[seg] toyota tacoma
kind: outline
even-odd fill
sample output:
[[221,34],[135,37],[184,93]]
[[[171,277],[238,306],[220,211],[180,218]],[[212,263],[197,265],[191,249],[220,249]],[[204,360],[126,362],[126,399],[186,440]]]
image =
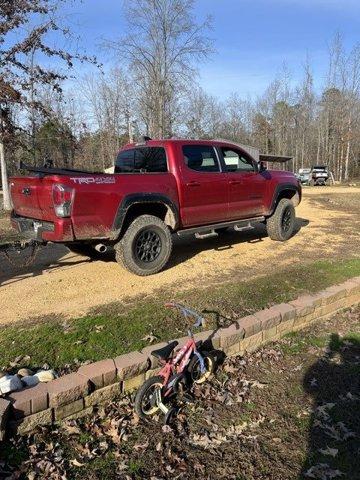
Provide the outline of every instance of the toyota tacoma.
[[279,241],[286,241],[293,235],[295,226],[295,208],[301,200],[301,185],[294,175],[287,171],[274,171],[266,169],[263,163],[256,160],[239,145],[219,140],[153,140],[146,138],[142,142],[129,144],[122,148],[117,157],[113,174],[97,173],[58,168],[20,166],[30,173],[25,176],[15,176],[10,179],[10,188],[13,205],[12,222],[17,230],[41,242],[59,242],[65,244],[71,251],[91,256],[98,255],[111,247],[115,249],[117,261],[133,273],[143,276],[157,273],[165,267],[171,255],[174,235],[194,234],[198,238],[206,238],[218,234],[231,227],[241,231],[261,223],[265,224],[270,238]]

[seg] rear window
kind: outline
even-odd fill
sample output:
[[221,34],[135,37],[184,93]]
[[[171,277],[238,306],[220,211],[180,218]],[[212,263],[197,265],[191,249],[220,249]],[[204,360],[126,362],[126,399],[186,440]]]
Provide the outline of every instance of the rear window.
[[162,173],[168,171],[165,149],[161,147],[144,147],[121,151],[118,156],[115,163],[115,173]]

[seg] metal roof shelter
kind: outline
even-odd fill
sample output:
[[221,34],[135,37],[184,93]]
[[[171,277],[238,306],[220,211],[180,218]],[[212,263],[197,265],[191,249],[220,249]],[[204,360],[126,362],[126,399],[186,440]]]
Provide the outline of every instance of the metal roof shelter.
[[265,162],[268,169],[269,167],[269,163],[271,163],[270,168],[274,169],[287,170],[294,171],[294,161],[293,157],[289,156],[284,156],[264,154],[259,154],[259,161]]

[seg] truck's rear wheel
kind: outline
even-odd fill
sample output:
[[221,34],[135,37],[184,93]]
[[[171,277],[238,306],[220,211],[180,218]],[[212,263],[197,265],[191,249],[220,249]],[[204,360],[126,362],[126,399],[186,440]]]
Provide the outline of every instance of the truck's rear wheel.
[[172,239],[170,231],[168,227],[160,218],[150,215],[141,215],[132,222],[120,242],[115,245],[116,257],[117,261],[130,271],[140,276],[145,276],[157,273],[163,269],[167,263],[171,254],[172,248]]
[[291,200],[284,198],[279,201],[279,202],[272,216],[268,218],[266,223],[268,235],[272,240],[281,241],[285,241],[289,239],[293,234],[295,226],[295,209],[293,204]]

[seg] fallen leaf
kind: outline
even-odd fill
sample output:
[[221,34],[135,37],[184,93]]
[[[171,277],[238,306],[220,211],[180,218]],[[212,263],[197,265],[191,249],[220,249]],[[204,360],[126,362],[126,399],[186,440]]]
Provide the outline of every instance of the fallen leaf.
[[163,433],[171,433],[173,432],[172,428],[168,425],[163,425],[162,428]]
[[62,426],[62,428],[67,434],[72,435],[79,435],[81,432],[80,428],[76,425],[74,424],[64,423]]
[[96,333],[98,333],[104,330],[105,326],[106,325],[95,325],[94,330],[95,328]]
[[344,475],[341,471],[331,469],[328,464],[317,464],[319,465],[312,466],[305,474],[306,477],[322,480],[331,480],[340,477]]
[[319,449],[319,452],[323,454],[328,456],[335,457],[338,453],[338,449],[328,447],[325,449]]
[[76,467],[82,467],[86,464],[81,463],[77,460],[75,459],[73,459],[69,461],[70,464]]
[[135,444],[133,448],[135,448],[133,449],[137,451],[146,450],[148,448],[149,444],[149,442],[147,441],[143,444]]
[[254,381],[252,381],[251,384],[252,387],[256,387],[260,389],[262,389],[268,386],[264,383],[260,382],[256,380]]
[[142,340],[149,343],[153,343],[158,337],[156,337],[151,331],[150,334],[147,335],[140,340]]
[[310,386],[313,387],[317,387],[318,385],[317,379],[315,378],[313,378],[310,382]]

